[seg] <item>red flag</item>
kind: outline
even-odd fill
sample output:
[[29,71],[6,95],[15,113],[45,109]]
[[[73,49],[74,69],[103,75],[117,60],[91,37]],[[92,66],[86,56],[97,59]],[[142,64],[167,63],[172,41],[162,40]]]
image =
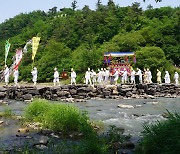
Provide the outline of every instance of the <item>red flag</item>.
[[18,67],[22,59],[22,49],[16,49],[16,54],[15,58],[16,56],[15,63],[14,69],[18,69]]

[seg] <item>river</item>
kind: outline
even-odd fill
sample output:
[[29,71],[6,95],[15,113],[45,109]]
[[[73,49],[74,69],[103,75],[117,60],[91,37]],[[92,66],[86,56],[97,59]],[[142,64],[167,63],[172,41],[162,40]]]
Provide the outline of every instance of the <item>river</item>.
[[[122,127],[125,128],[125,134],[130,134],[132,137],[132,141],[133,139],[135,143],[139,138],[141,133],[140,133],[143,129],[143,123],[147,123],[149,124],[154,122],[158,120],[163,120],[167,119],[163,117],[162,114],[168,110],[171,112],[180,111],[180,98],[160,98],[156,99],[127,99],[111,100],[105,99],[107,100],[89,100],[86,102],[82,102],[72,103],[76,106],[80,108],[80,110],[84,110],[88,111],[90,119],[98,121],[102,121],[104,123],[105,129],[110,125],[114,125],[118,127]],[[18,128],[17,122],[13,122],[12,120],[8,120],[5,122],[7,123],[2,126],[0,126],[0,140],[1,144],[6,144],[6,141],[10,139],[11,138],[15,138]],[[22,115],[25,107],[27,106],[27,103],[18,101],[10,100],[8,101],[9,105],[5,107],[7,107],[11,109],[14,114],[18,115]],[[122,108],[116,107],[120,104],[126,105],[130,105],[134,107],[129,109]],[[0,105],[0,111],[4,111],[5,106]],[[1,117],[0,120],[4,120]]]

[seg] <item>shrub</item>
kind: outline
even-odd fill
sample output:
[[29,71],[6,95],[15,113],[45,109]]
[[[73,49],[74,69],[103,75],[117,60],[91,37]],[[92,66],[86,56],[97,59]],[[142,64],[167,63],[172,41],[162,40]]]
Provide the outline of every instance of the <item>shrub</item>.
[[49,109],[50,105],[47,100],[39,99],[35,99],[25,110],[25,116],[26,120],[31,121],[35,121],[42,122],[44,120],[44,116],[46,115],[44,115]]
[[164,121],[159,121],[155,124],[148,126],[150,125],[144,125],[143,137],[141,143],[140,142],[141,147],[139,149],[138,154],[140,153],[147,154],[159,153],[168,154],[172,154],[179,153],[180,141],[180,114],[178,113],[169,113],[170,115],[169,119]]
[[88,118],[87,115],[84,114],[79,111],[75,106],[71,105],[62,104],[52,103],[48,103],[48,101],[40,99],[37,99],[30,104],[25,111],[25,118],[29,121],[41,122],[44,127],[47,128],[48,128],[56,132],[61,131],[65,133],[73,131],[83,131],[85,127],[90,127],[91,131],[92,129],[92,128],[88,122]]
[[12,110],[10,108],[6,107],[5,107],[3,112],[2,115],[3,116],[5,117],[9,117],[13,116]]

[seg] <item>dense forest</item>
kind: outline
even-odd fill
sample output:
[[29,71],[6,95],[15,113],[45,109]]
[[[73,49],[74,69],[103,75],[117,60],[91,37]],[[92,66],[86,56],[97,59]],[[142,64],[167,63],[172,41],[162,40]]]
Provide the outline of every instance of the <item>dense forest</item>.
[[[140,3],[135,2],[131,6],[123,7],[117,5],[111,0],[108,1],[107,5],[103,5],[100,0],[97,0],[96,9],[92,11],[86,4],[82,9],[78,9],[76,1],[72,1],[72,8],[63,8],[59,9],[56,7],[51,8],[48,12],[38,10],[30,13],[22,13],[0,24],[0,50],[1,54],[0,61],[0,69],[3,69],[4,65],[4,49],[5,41],[9,39],[11,46],[7,62],[9,67],[13,62],[12,57],[14,56],[16,48],[23,48],[28,40],[35,36],[41,37],[41,39],[35,59],[34,65],[38,68],[38,82],[47,82],[52,81],[54,67],[57,67],[60,73],[64,70],[69,71],[72,66],[79,75],[78,81],[80,81],[81,77],[88,67],[95,70],[99,68],[103,67],[103,53],[109,51],[134,51],[136,54],[137,63],[132,66],[141,69],[149,67],[154,76],[156,73],[156,68],[160,69],[163,74],[166,69],[173,75],[174,71],[179,69],[174,66],[179,66],[180,62],[180,7],[174,8],[169,7],[153,8],[150,4],[145,11],[141,8]],[[28,52],[24,56],[19,69],[20,75],[20,80],[31,81],[31,76],[32,63],[31,54],[32,56],[31,46],[28,46]]]

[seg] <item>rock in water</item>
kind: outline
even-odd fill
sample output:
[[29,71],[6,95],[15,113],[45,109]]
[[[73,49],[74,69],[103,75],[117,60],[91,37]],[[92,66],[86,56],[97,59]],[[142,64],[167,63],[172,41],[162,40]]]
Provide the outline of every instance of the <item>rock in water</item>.
[[46,145],[48,143],[49,139],[47,136],[41,136],[39,140],[39,143],[42,144]]
[[1,121],[0,120],[0,124],[3,124],[5,122]]
[[25,133],[29,132],[29,129],[27,128],[19,128],[18,131],[20,133]]
[[38,144],[40,145],[35,145],[36,148],[40,150],[48,149],[48,147],[42,144]]
[[131,105],[130,105],[119,104],[118,107],[121,108],[130,109],[135,107]]

